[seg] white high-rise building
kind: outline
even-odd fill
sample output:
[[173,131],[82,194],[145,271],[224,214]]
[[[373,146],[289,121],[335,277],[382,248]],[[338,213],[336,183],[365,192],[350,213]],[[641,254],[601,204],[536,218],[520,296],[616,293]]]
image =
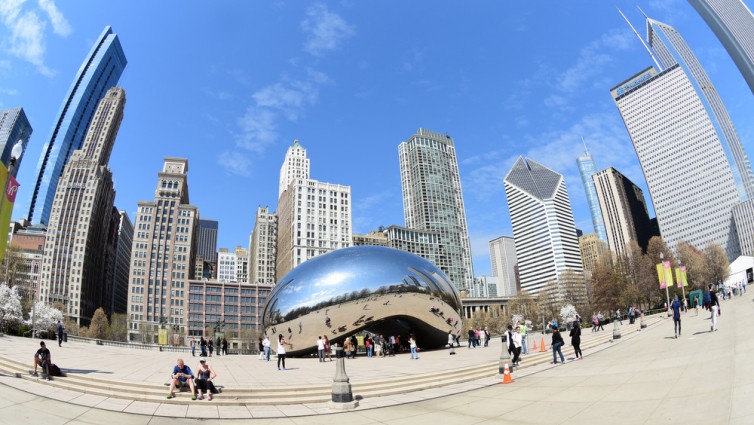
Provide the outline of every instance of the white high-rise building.
[[281,167],[279,181],[279,198],[288,187],[291,181],[295,179],[309,179],[310,173],[310,161],[306,155],[306,149],[299,144],[298,140],[294,140],[293,144],[288,149],[283,163]]
[[235,283],[238,282],[237,275],[237,258],[234,252],[229,252],[227,248],[220,248],[217,255],[218,263],[218,282],[231,282]]
[[277,213],[269,211],[269,207],[264,207],[259,206],[256,215],[255,227],[250,238],[250,252],[249,269],[250,283],[276,283],[276,273],[275,275],[276,261],[277,225]]
[[708,111],[697,90],[682,67],[677,64],[659,72],[653,67],[648,68],[612,89],[611,94],[622,116],[633,143],[647,183],[656,213],[661,235],[668,246],[674,249],[678,242],[685,241],[702,250],[711,243],[717,243],[726,250],[729,258],[736,258],[740,252],[733,222],[732,210],[739,202],[739,196],[731,167]]
[[[309,161],[305,156],[306,152],[296,140],[289,149],[281,173],[280,188],[287,184],[278,201],[278,223],[276,257],[276,278],[281,279],[292,269],[309,259],[334,250],[351,246],[352,240],[351,191],[350,186],[322,182],[306,178],[289,177],[298,173],[308,175]],[[294,156],[296,161],[290,162]]]
[[470,290],[474,282],[473,266],[460,177],[454,143],[452,137],[420,128],[417,133],[399,145],[399,154],[405,223],[407,228],[438,233],[442,244],[437,265],[446,274],[459,290]]
[[754,92],[754,16],[749,8],[740,0],[689,0],[689,3],[693,6],[719,39],[741,72],[752,92]]
[[514,238],[507,236],[501,236],[489,242],[490,257],[493,276],[497,279],[498,288],[501,290],[499,295],[504,296],[515,296],[518,292],[517,287],[516,270],[517,258]]
[[[696,90],[697,95],[704,106],[710,111],[708,115],[728,161],[742,201],[748,199],[754,199],[754,178],[749,161],[730,117],[719,95],[706,72],[679,32],[670,26],[652,19],[647,19],[647,39],[664,69],[679,64]],[[754,39],[749,41],[754,47]]]
[[557,280],[564,271],[569,270],[579,274],[583,273],[583,268],[572,210],[563,176],[531,160],[520,157],[505,177],[504,182],[515,242],[521,290],[534,295],[540,292],[549,281]]

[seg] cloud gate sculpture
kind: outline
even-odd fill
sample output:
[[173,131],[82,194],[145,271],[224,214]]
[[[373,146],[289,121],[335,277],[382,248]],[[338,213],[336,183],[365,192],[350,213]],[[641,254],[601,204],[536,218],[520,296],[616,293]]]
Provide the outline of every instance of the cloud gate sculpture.
[[283,334],[291,345],[285,351],[291,355],[305,355],[315,351],[318,337],[327,335],[331,342],[341,344],[345,337],[363,331],[385,335],[400,335],[405,338],[411,333],[415,334],[420,348],[434,348],[446,345],[449,330],[456,334],[461,330],[461,302],[458,292],[445,274],[435,265],[416,255],[392,248],[376,246],[359,246],[338,250],[310,259],[294,269],[279,281],[269,298],[263,312],[263,329],[273,342],[273,349],[278,335]]

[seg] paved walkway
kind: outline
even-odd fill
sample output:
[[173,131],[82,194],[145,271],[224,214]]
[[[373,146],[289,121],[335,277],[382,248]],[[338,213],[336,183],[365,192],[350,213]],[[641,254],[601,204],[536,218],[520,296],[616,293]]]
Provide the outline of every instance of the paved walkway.
[[[754,341],[747,331],[754,318],[754,304],[750,295],[723,302],[718,332],[709,333],[709,315],[694,316],[693,311],[683,317],[684,333],[680,339],[672,338],[672,321],[668,320],[591,353],[583,360],[556,367],[544,365],[520,371],[512,385],[495,385],[454,395],[414,402],[411,395],[395,396],[397,402],[405,403],[384,408],[364,409],[339,414],[271,419],[260,419],[254,423],[323,424],[430,423],[440,421],[468,424],[477,423],[572,423],[576,424],[607,423],[653,424],[676,420],[686,423],[754,423],[754,404],[749,402],[754,393],[754,367],[749,360],[754,353]],[[2,385],[0,389],[0,424],[117,423],[151,424],[176,423],[172,418],[114,412],[52,400]],[[362,377],[377,374],[372,365],[395,367],[392,373],[405,374],[428,363],[445,362],[462,362],[475,357],[496,359],[500,349],[499,339],[490,348],[471,350],[464,348],[453,358],[442,352],[424,353],[420,361],[411,361],[406,357],[383,359],[358,359],[347,363],[349,375]],[[104,373],[103,365],[134,364],[132,378],[149,376],[147,365],[140,365],[141,360],[104,352],[91,358],[89,370],[93,373]],[[282,382],[320,367],[332,370],[331,364],[321,365],[315,360],[293,359],[289,365],[294,370],[282,372],[259,372]],[[151,352],[147,355],[165,355],[164,359],[151,365],[152,373],[170,363],[174,355]],[[67,366],[66,349],[53,348],[56,361]],[[212,358],[216,366],[227,360],[229,368],[241,358]],[[8,355],[8,346],[3,339],[0,343],[0,355]],[[260,361],[259,371],[272,367]],[[107,350],[96,346],[90,349]],[[566,356],[572,352],[567,346]],[[192,422],[182,418],[181,423]]]

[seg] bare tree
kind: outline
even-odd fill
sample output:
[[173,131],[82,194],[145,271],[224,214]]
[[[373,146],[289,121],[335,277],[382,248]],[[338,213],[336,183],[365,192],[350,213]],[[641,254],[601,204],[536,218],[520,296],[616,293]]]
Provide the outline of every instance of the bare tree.
[[708,283],[714,283],[720,281],[724,281],[728,274],[730,265],[726,253],[720,245],[713,243],[707,246],[704,251],[708,272]]
[[111,315],[110,322],[110,328],[109,339],[115,341],[120,341],[124,342],[127,341],[127,315],[122,313],[115,313]]

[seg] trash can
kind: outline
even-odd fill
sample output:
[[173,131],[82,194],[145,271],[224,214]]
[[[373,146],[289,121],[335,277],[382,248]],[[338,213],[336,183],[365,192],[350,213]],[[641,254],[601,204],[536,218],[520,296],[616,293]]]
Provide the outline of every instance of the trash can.
[[63,342],[66,342],[67,344],[67,334],[65,331],[63,334]]

